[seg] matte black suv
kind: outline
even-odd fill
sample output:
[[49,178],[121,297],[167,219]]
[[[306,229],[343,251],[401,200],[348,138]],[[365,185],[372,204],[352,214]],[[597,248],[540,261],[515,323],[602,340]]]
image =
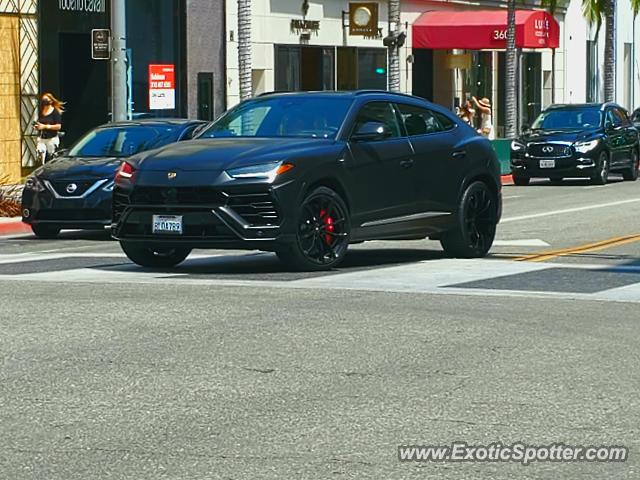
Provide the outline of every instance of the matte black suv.
[[113,234],[129,258],[142,266],[159,267],[180,264],[193,248],[236,248],[275,251],[285,263],[299,270],[323,270],[339,265],[350,243],[376,239],[438,239],[449,254],[462,257],[481,257],[487,254],[493,241],[501,210],[500,168],[490,143],[445,109],[414,97],[383,92],[314,92],[265,95],[238,105],[202,132],[197,139],[126,159],[115,178]]
[[639,142],[638,131],[629,119],[624,108],[612,103],[604,104],[580,104],[554,105],[542,112],[531,127],[523,129],[523,134],[511,143],[511,169],[515,185],[527,185],[532,177],[547,177],[553,182],[558,182],[567,177],[589,177],[594,184],[603,185],[607,183],[610,172],[620,172],[626,180],[634,181],[638,178],[639,162]]

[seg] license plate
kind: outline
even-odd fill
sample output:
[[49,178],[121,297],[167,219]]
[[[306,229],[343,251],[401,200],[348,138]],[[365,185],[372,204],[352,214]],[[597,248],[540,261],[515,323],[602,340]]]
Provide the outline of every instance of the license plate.
[[152,220],[152,234],[170,234],[181,235],[183,232],[182,220],[183,216],[157,215],[153,215]]
[[555,168],[555,160],[540,160],[539,164],[540,168]]

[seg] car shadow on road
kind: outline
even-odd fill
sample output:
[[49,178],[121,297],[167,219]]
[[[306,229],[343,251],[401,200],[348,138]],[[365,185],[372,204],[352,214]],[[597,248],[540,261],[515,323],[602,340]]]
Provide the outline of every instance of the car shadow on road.
[[249,280],[272,280],[289,281],[312,277],[376,269],[445,258],[444,251],[421,249],[379,248],[355,249],[348,252],[342,264],[337,268],[322,272],[300,272],[288,270],[278,259],[275,254],[266,252],[256,252],[244,254],[231,253],[227,255],[219,254],[208,257],[201,255],[189,258],[183,263],[173,268],[161,269],[151,269],[134,266],[130,264],[100,267],[96,266],[90,268],[114,271],[145,271],[168,274],[173,278],[200,276]]
[[110,229],[105,229],[103,230],[63,230],[57,237],[49,239],[45,238],[39,238],[34,235],[26,236],[20,239],[27,241],[40,242],[54,242],[63,240],[66,241],[92,241],[109,242],[114,240],[111,236]]

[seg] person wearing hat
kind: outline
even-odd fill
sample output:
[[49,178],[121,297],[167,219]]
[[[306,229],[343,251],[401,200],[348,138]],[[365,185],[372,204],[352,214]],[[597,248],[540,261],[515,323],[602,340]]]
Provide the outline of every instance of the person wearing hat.
[[495,138],[494,134],[492,118],[491,103],[489,99],[485,97],[479,100],[473,95],[472,99],[476,106],[478,111],[480,112],[481,124],[480,128],[477,132],[492,140]]

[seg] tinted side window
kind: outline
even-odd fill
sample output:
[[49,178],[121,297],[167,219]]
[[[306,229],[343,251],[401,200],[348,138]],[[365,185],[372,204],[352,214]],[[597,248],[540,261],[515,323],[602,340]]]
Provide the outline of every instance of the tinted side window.
[[439,112],[434,112],[434,114],[438,120],[440,124],[444,130],[448,130],[453,129],[456,125],[454,121],[445,115]]
[[369,122],[379,122],[385,124],[391,133],[390,138],[397,138],[401,136],[401,130],[395,110],[392,104],[384,102],[374,102],[364,105],[358,114],[354,127],[353,132],[357,131],[361,126]]
[[432,111],[423,108],[400,104],[399,108],[408,136],[415,136],[422,135],[442,131],[443,129],[435,115]]
[[626,113],[623,110],[619,109],[614,109],[616,116],[619,118],[622,125],[627,126],[630,124],[629,120]]
[[615,127],[619,126],[623,123],[622,122],[619,116],[615,113],[614,109],[609,109],[608,111],[607,109],[606,124],[607,126],[611,126]]

